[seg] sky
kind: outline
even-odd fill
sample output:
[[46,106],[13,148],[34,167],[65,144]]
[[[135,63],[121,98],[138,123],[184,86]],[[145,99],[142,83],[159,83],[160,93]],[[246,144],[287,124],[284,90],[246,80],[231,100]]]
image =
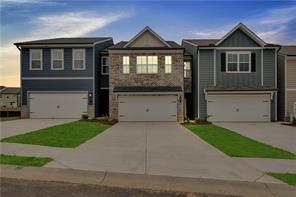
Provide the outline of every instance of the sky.
[[149,26],[156,32],[166,40],[173,40],[179,43],[185,38],[221,38],[236,25],[240,22],[245,24],[265,41],[278,44],[287,45],[296,44],[296,1],[269,1],[265,0],[257,1],[220,1],[222,0],[211,1],[129,1],[124,0],[118,1],[95,1],[61,0],[57,1],[51,0],[0,0],[1,17],[0,64],[0,85],[11,86],[19,86],[20,82],[20,55],[18,49],[12,44],[16,42],[61,37],[99,37],[104,36],[113,37],[115,43],[124,40],[129,40],[146,26]]

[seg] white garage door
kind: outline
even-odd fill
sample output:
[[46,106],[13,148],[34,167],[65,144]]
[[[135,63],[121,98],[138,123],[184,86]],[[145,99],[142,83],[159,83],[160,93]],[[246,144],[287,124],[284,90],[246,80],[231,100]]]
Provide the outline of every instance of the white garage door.
[[30,118],[81,118],[81,115],[87,113],[87,107],[88,97],[87,93],[30,93],[29,98]]
[[119,121],[177,121],[177,96],[119,96],[118,101],[118,111]]
[[239,121],[246,122],[250,121],[250,122],[270,121],[270,100],[269,95],[208,95],[207,106],[208,113],[210,121]]

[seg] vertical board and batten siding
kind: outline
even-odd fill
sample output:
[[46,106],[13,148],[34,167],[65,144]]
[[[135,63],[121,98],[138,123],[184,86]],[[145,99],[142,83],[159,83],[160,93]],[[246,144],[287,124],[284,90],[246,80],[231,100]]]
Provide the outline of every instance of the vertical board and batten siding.
[[264,49],[263,52],[263,75],[263,85],[266,87],[275,87],[275,50],[273,49]]
[[285,56],[281,55],[278,55],[277,61],[278,65],[277,72],[278,84],[278,104],[277,108],[278,114],[278,120],[279,120],[283,121],[285,117]]
[[226,38],[223,42],[219,44],[219,47],[256,47],[260,46],[242,31],[243,30],[237,29],[233,34]]
[[[275,50],[273,49],[264,49],[263,52],[263,83],[264,87],[271,87],[276,88],[275,85],[276,85],[275,80]],[[274,97],[271,102],[271,119],[273,122],[276,118],[276,114],[275,116],[276,111],[275,107],[276,107],[275,96]]]
[[[94,50],[95,57],[95,61],[94,59],[95,65],[95,72],[94,76],[95,80],[95,89],[94,93],[95,103],[95,116],[101,116],[103,115],[103,111],[108,111],[109,105],[105,106],[97,104],[102,102],[104,103],[107,101],[100,101],[100,99],[106,99],[106,97],[104,93],[107,90],[101,90],[101,88],[108,88],[109,86],[109,75],[101,75],[101,58],[100,51],[105,49],[113,45],[113,41],[111,38],[110,40],[103,43],[97,44],[95,46],[95,52]],[[105,110],[100,108],[102,108],[105,107]]]
[[183,41],[182,43],[182,47],[184,47],[186,52],[188,52],[192,57],[192,67],[191,65],[192,71],[192,104],[194,117],[191,118],[193,118],[198,116],[198,79],[198,62],[197,55],[198,57],[197,47],[191,44],[187,43]]
[[[64,48],[64,70],[51,70],[51,48],[42,48],[42,60],[43,70],[30,70],[30,48],[22,48],[21,60],[22,64],[21,73],[22,71],[22,77],[78,77],[93,77],[93,48],[89,47],[85,49],[85,58],[86,70],[73,70],[72,67],[73,63],[72,56],[72,48]],[[83,79],[75,80],[70,80],[22,80],[22,105],[27,105],[27,91],[87,91],[92,94],[93,88],[93,79]],[[89,104],[91,104],[93,100],[89,99]]]
[[86,69],[84,70],[73,70],[72,67],[73,63],[72,54],[72,48],[64,48],[64,70],[51,70],[51,49],[47,48],[43,48],[42,50],[43,56],[42,60],[43,68],[42,70],[30,70],[30,49],[28,48],[23,48],[22,51],[22,77],[93,77],[93,49],[90,47],[86,48],[85,49],[85,61]]
[[[261,86],[261,50],[248,50],[249,51],[253,53],[256,53],[256,70],[255,72],[247,73],[233,73],[221,72],[221,53],[225,53],[228,51],[224,50],[217,50],[216,53],[216,84],[217,86],[226,87],[257,87]],[[248,51],[247,50],[243,50],[246,51]],[[238,51],[240,50],[235,50]]]
[[214,84],[214,51],[212,50],[199,50],[199,63],[200,63],[199,67],[200,75],[199,74],[200,80],[200,94],[199,92],[200,103],[199,107],[200,107],[199,111],[200,113],[200,117],[201,119],[205,119],[207,116],[207,103],[205,99],[204,89],[210,86],[213,86]]

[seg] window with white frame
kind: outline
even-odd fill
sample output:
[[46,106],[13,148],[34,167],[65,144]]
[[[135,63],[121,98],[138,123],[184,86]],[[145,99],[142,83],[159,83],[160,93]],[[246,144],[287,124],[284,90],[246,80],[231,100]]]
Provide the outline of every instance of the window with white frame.
[[30,49],[30,70],[42,70],[42,49]]
[[184,78],[190,78],[191,76],[191,66],[189,61],[185,61],[187,62],[184,62]]
[[226,61],[226,72],[233,73],[247,73],[251,72],[251,53],[249,52],[227,52]]
[[165,56],[165,73],[171,73],[172,71],[172,57],[170,56]]
[[149,74],[153,74],[158,73],[158,56],[137,56],[137,73],[140,74],[144,74],[148,73]]
[[108,57],[102,57],[101,60],[101,71],[102,75],[108,75],[109,73],[109,66]]
[[63,70],[64,68],[64,50],[62,49],[52,49],[51,52],[51,69],[54,70]]
[[122,59],[123,63],[123,74],[129,74],[130,72],[130,63],[129,56],[123,56],[123,61]]
[[73,70],[84,70],[85,68],[85,50],[83,49],[73,49]]

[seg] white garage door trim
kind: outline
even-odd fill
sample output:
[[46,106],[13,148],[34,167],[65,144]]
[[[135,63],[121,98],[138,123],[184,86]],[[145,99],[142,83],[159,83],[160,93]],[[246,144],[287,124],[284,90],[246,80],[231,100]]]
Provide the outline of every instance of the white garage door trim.
[[[88,91],[27,91],[27,102],[29,113],[29,117],[31,118],[55,118],[59,119],[66,118],[81,118],[82,113],[83,114],[87,114],[88,104]],[[56,115],[48,115],[48,117],[45,116],[47,115],[41,115],[44,117],[38,117],[38,115],[36,115],[34,116],[31,108],[31,104],[32,100],[30,97],[35,94],[38,95],[46,94],[45,95],[49,94],[66,95],[77,94],[83,97],[81,98],[80,99],[80,100],[79,105],[75,105],[75,106],[79,106],[81,108],[76,108],[76,112],[75,110],[67,114],[67,112],[65,111],[58,111],[52,113]],[[68,106],[69,109],[73,110],[72,106]],[[85,101],[83,100],[81,100],[81,99],[85,99]],[[76,97],[71,97],[74,98]]]
[[177,121],[177,109],[178,95],[118,95],[118,117],[119,121]]
[[209,94],[207,97],[207,109],[210,121],[214,121],[241,122],[267,122],[271,121],[271,111],[270,94],[235,94],[219,95]]

